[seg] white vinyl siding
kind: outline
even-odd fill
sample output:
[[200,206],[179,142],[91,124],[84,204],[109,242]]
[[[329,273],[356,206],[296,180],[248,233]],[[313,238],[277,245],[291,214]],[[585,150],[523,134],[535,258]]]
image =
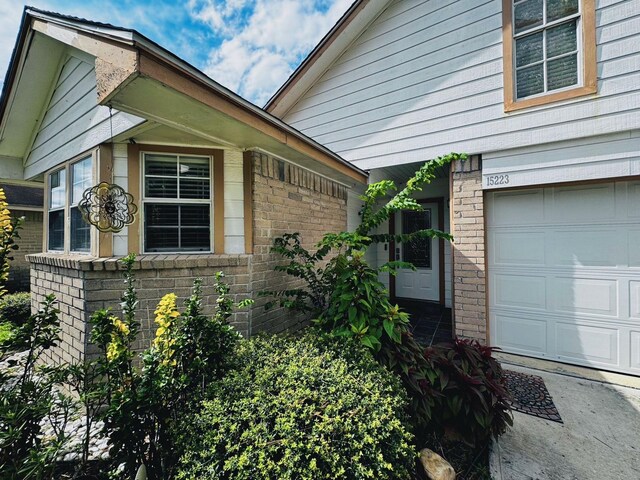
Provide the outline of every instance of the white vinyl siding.
[[[598,136],[546,145],[535,145],[524,148],[487,153],[483,155],[483,187],[492,189],[600,179],[607,178],[615,178],[640,175],[640,130],[602,136]],[[490,180],[502,177],[504,181],[500,183]]]
[[109,120],[109,107],[97,105],[96,75],[93,66],[73,56],[69,56],[63,66],[42,121],[25,162],[25,178],[33,177],[110,139],[112,129],[115,136],[145,121],[138,117],[114,110],[111,122]]
[[640,128],[640,53],[637,46],[640,41],[640,1],[597,0],[596,18],[598,93],[596,97],[531,109],[512,114],[504,113],[501,0],[467,0],[435,2],[422,0],[391,1],[388,7],[283,117],[286,122],[365,169],[417,162],[454,150],[472,153],[481,153],[636,129]]
[[224,249],[225,253],[236,254],[245,253],[244,234],[244,198],[243,175],[243,153],[239,151],[225,151],[224,156],[224,222],[225,242]]

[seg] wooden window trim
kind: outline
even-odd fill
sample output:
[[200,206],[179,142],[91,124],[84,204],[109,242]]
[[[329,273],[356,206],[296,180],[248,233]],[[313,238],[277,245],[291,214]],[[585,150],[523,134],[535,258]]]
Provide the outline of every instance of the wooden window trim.
[[[71,166],[80,161],[90,158],[92,166],[92,183],[95,184],[97,175],[98,149],[96,148],[82,153],[50,169],[44,173],[45,178],[44,185],[44,204],[43,227],[43,252],[55,255],[75,255],[84,257],[89,256],[96,256],[98,252],[98,239],[93,230],[90,230],[90,247],[89,251],[72,251],[70,248],[71,209],[72,179]],[[65,170],[65,205],[63,209],[64,213],[64,225],[63,250],[53,250],[49,248],[49,216],[50,208],[49,204],[50,200],[50,175],[60,170]]]
[[512,19],[513,13],[513,0],[503,0],[503,50],[504,108],[505,112],[509,112],[595,94],[597,90],[596,34],[595,27],[595,0],[581,0],[581,23],[582,29],[581,62],[583,70],[582,75],[582,85],[574,88],[522,100],[517,100],[515,96],[513,56],[514,45]]
[[138,200],[138,213],[135,217],[134,222],[128,227],[128,244],[129,252],[144,253],[144,200],[142,194],[144,190],[143,154],[148,153],[164,153],[182,155],[194,155],[207,156],[211,158],[211,169],[213,194],[211,198],[212,206],[212,219],[213,237],[211,250],[206,252],[191,251],[163,252],[152,252],[148,254],[177,255],[197,255],[224,254],[224,241],[224,151],[215,149],[147,144],[128,144],[128,174],[130,183],[129,190],[133,197]]

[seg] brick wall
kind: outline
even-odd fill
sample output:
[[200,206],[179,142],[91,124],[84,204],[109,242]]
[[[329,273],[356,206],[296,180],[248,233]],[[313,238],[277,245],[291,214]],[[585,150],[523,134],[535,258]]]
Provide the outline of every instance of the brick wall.
[[[284,263],[281,257],[270,253],[273,239],[285,233],[299,232],[305,248],[312,249],[326,232],[341,232],[346,229],[347,215],[346,200],[347,194],[346,188],[321,176],[258,152],[252,152],[253,160],[253,179],[254,253],[252,261],[251,287],[254,294],[265,289],[278,290],[293,288],[299,285],[289,276],[274,271],[274,266]],[[251,314],[251,334],[262,331],[279,332],[287,329],[294,330],[306,324],[307,318],[278,308],[268,311],[263,310],[268,299],[258,298]]]
[[[87,343],[89,330],[88,321],[91,314],[98,309],[111,307],[117,316],[120,312],[119,304],[124,287],[122,272],[116,259],[94,259],[78,260],[77,256],[71,257],[56,255],[30,255],[31,274],[32,307],[36,308],[48,293],[52,293],[56,296],[61,314],[62,341],[60,346],[50,351],[47,360],[53,363],[81,361],[92,349]],[[214,309],[216,298],[212,293],[215,272],[223,270],[225,274],[225,280],[231,287],[231,294],[236,302],[248,297],[250,257],[246,255],[144,255],[139,257],[134,268],[139,303],[137,311],[137,320],[142,324],[137,349],[143,349],[149,347],[155,334],[154,311],[159,300],[164,294],[172,292],[179,296],[178,305],[181,310],[184,301],[190,294],[194,278],[203,278],[203,301],[205,313],[210,314]],[[248,335],[249,321],[249,312],[238,312],[232,319],[231,324],[244,336]]]
[[24,256],[42,252],[43,230],[43,213],[35,211],[25,211],[17,209],[12,209],[11,212],[12,217],[24,217],[25,219],[22,228],[19,232],[21,238],[16,241],[20,248],[12,254],[14,258],[11,262],[9,277],[6,288],[11,292],[22,291],[28,291],[30,283],[29,277],[30,271],[30,265]]
[[481,158],[472,156],[469,160],[452,164],[452,193],[451,206],[453,218],[453,229],[454,241],[453,248],[454,262],[453,266],[454,286],[454,319],[456,335],[466,338],[473,338],[487,344],[485,252],[484,210],[481,171]]

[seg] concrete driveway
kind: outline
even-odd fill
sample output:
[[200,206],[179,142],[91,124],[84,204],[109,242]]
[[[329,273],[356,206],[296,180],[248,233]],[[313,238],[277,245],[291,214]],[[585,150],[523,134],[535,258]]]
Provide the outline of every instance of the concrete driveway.
[[504,368],[542,377],[564,422],[562,424],[519,413],[514,411],[514,426],[495,443],[491,457],[491,472],[494,480],[579,480],[640,479],[640,390],[515,366],[505,364]]

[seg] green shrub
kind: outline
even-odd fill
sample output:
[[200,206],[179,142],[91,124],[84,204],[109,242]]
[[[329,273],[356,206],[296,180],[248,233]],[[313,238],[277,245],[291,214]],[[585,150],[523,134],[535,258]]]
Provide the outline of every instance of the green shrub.
[[428,432],[446,433],[455,438],[460,438],[469,443],[480,444],[492,436],[500,436],[512,422],[508,391],[504,387],[501,366],[492,355],[495,349],[481,345],[476,341],[457,339],[452,343],[445,343],[425,348],[417,343],[411,334],[406,331],[401,343],[385,342],[378,356],[381,362],[399,374],[411,400],[411,414],[419,437]]
[[0,302],[0,321],[7,321],[12,323],[17,326],[23,325],[31,315],[31,295],[27,292],[19,292],[17,293],[5,295]]
[[405,395],[396,377],[376,363],[370,352],[346,339],[318,339],[316,335],[308,334],[302,338],[262,337],[242,342],[238,354],[240,367],[215,384],[201,412],[181,428],[183,448],[187,453],[181,459],[178,478],[185,479],[336,479],[408,479],[415,457],[411,436],[404,424]]

